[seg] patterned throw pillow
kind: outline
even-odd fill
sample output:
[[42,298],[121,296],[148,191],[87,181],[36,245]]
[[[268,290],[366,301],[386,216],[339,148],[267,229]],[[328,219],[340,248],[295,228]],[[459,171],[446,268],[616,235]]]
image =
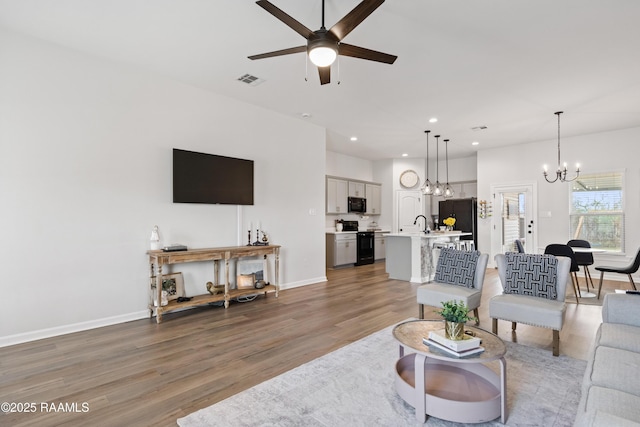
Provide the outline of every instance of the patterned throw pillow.
[[504,293],[528,295],[550,299],[557,299],[557,258],[552,255],[517,253],[510,252],[505,254],[507,266],[506,271],[504,289]]
[[480,252],[478,251],[462,251],[450,248],[441,249],[439,258],[437,264],[434,280],[437,282],[468,287],[473,288],[476,267]]

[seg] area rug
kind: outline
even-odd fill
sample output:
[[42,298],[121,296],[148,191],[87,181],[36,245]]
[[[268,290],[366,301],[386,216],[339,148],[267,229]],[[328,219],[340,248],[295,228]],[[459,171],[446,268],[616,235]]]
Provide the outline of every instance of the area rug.
[[[414,410],[396,394],[394,382],[394,369],[398,354],[398,345],[392,335],[391,326],[217,403],[177,420],[179,427],[221,426],[314,426],[323,427],[346,426],[413,426],[417,425]],[[580,386],[587,362],[565,356],[553,357],[550,350],[507,343],[507,403],[508,411],[507,426],[572,426],[580,396]],[[428,417],[425,426],[461,426],[465,425]],[[502,426],[498,420],[473,426]]]

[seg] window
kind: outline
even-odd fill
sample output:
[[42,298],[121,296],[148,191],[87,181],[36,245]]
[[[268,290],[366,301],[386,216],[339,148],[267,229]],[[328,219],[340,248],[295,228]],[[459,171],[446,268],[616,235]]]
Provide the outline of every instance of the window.
[[571,236],[575,239],[589,240],[591,246],[614,252],[624,252],[624,207],[623,190],[624,174],[620,172],[581,175],[577,180],[572,182],[570,216]]

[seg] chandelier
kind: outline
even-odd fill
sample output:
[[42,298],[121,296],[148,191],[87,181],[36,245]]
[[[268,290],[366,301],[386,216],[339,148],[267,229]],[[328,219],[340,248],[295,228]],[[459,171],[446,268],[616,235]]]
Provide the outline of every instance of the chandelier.
[[559,180],[561,182],[569,182],[573,181],[578,178],[580,171],[579,164],[576,164],[576,174],[572,179],[567,179],[567,165],[566,161],[561,167],[560,141],[560,115],[564,112],[559,111],[554,113],[558,118],[558,132],[557,155],[557,164],[556,175],[555,179],[551,180],[549,179],[547,169],[547,165],[544,165],[544,170],[543,174],[547,182],[553,183]]
[[428,136],[430,132],[430,130],[426,130],[424,131],[427,136],[427,145],[426,168],[426,177],[425,181],[422,186],[421,189],[424,195],[432,195],[434,191],[434,187],[432,183],[430,182],[429,177],[429,141]]

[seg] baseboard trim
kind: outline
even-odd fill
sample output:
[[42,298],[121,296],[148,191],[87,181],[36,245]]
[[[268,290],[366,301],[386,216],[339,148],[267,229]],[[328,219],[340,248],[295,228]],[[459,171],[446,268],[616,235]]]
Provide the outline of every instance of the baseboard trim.
[[329,281],[328,280],[326,276],[322,276],[322,277],[307,279],[302,281],[295,282],[291,282],[286,284],[280,285],[280,290],[284,290],[314,284],[325,282]]
[[[19,344],[53,337],[93,329],[141,319],[149,318],[149,310],[142,310],[144,311],[135,312],[122,315],[99,319],[78,323],[17,334],[3,337],[0,337],[0,348]],[[280,285],[280,290],[284,290],[328,281],[325,275],[321,277],[308,279],[301,281]]]
[[141,319],[149,318],[149,309],[142,311],[116,316],[56,327],[44,329],[18,334],[0,337],[0,347],[4,347],[38,340],[88,330]]

